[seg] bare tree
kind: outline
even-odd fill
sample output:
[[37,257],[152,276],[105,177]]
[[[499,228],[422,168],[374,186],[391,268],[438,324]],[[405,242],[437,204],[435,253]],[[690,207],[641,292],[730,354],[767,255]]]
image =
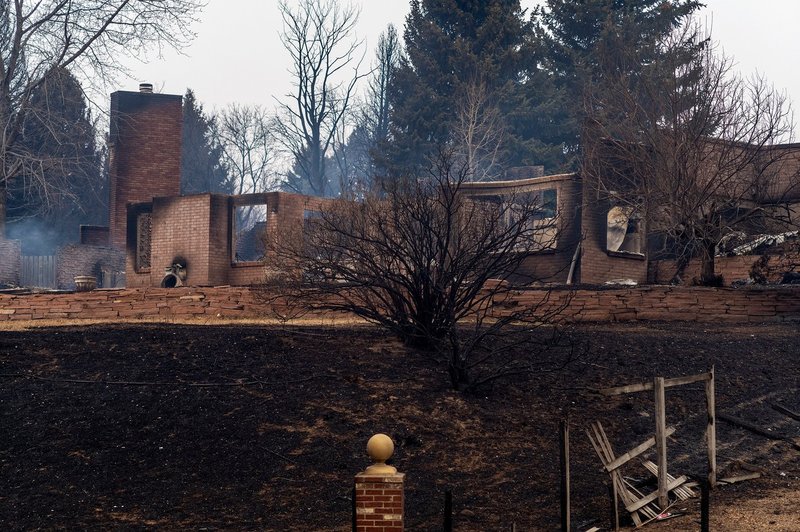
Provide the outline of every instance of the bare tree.
[[379,197],[373,194],[360,201],[336,200],[300,232],[283,236],[268,254],[267,269],[277,273],[282,301],[287,300],[287,276],[295,279],[296,296],[317,307],[349,312],[389,329],[407,344],[433,354],[446,366],[452,387],[463,391],[511,374],[540,372],[544,368],[531,366],[514,348],[533,327],[553,323],[563,307],[551,304],[545,291],[540,303],[523,308],[504,308],[503,303],[511,296],[513,283],[534,281],[535,274],[521,272],[520,263],[543,245],[542,234],[535,222],[541,206],[534,195],[510,192],[499,201],[497,197],[484,199],[469,196],[463,186],[468,172],[450,153],[440,154],[427,177],[396,183]]
[[219,117],[220,124],[218,132],[223,146],[224,160],[231,174],[230,178],[233,183],[233,194],[243,194],[267,191],[276,185],[276,176],[273,170],[276,155],[270,126],[272,119],[261,106],[246,106],[234,104],[222,111]]
[[663,235],[665,245],[685,263],[690,257],[699,256],[701,260],[701,284],[720,282],[713,273],[717,246],[724,237],[736,231],[766,229],[770,223],[786,222],[789,213],[787,201],[798,193],[797,161],[790,160],[792,153],[779,144],[789,140],[793,129],[791,107],[786,97],[758,77],[743,79],[732,74],[732,60],[716,54],[710,45],[689,60],[682,54],[697,33],[694,27],[688,26],[662,44],[667,61],[654,65],[641,76],[611,76],[587,100],[589,117],[584,137],[585,162],[583,172],[609,204],[640,212],[646,218],[650,232]]
[[389,135],[390,106],[388,94],[389,86],[400,57],[401,47],[396,29],[391,23],[379,37],[375,57],[369,77],[366,93],[362,102],[354,105],[344,114],[337,130],[332,148],[332,158],[336,165],[336,173],[338,177],[339,193],[342,197],[360,198],[369,193],[376,184],[376,178],[378,171],[375,161],[375,151],[381,143],[388,141]]
[[340,5],[337,0],[300,0],[298,8],[294,10],[284,0],[279,4],[284,24],[282,40],[291,57],[294,92],[287,95],[288,103],[281,104],[281,111],[277,124],[277,137],[293,159],[294,167],[287,179],[286,186],[294,191],[323,196],[330,192],[326,162],[338,129],[354,97],[356,84],[364,74],[359,73],[360,59],[358,55],[362,42],[352,38],[359,12],[353,7]]
[[[222,148],[222,161],[228,170],[232,193],[238,195],[268,191],[277,187],[278,179],[274,168],[276,161],[276,152],[271,129],[272,119],[261,106],[246,106],[233,104],[225,109],[219,116],[218,134]],[[249,228],[252,224],[250,218],[253,214],[253,207],[237,209],[238,220],[237,227]]]
[[46,170],[59,167],[59,162],[25,147],[21,140],[25,122],[32,111],[31,100],[38,89],[60,69],[104,79],[121,70],[119,59],[121,55],[138,56],[151,46],[161,49],[166,46],[181,47],[193,37],[189,27],[201,5],[197,0],[43,0],[39,1],[13,0],[0,3],[0,161],[0,237],[5,233],[6,192],[10,184],[19,179],[38,180],[43,189],[61,186],[45,176],[58,174]]
[[500,156],[504,132],[500,110],[494,101],[485,81],[478,77],[466,85],[458,112],[458,118],[455,124],[453,133],[455,142],[468,170],[470,180],[479,181],[495,180],[501,176],[504,169]]

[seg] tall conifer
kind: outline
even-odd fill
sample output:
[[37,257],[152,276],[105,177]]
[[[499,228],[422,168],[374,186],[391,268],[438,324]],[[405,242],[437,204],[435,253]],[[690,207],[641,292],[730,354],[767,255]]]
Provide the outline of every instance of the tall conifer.
[[498,155],[504,166],[543,164],[551,168],[561,165],[563,152],[559,137],[563,109],[548,77],[539,70],[540,58],[531,22],[517,0],[412,0],[404,32],[405,52],[393,81],[390,96],[393,110],[391,138],[384,147],[386,171],[392,176],[416,172],[427,165],[427,158],[437,147],[454,143],[460,108],[470,87],[479,84],[485,86],[488,104],[495,106],[503,132]]

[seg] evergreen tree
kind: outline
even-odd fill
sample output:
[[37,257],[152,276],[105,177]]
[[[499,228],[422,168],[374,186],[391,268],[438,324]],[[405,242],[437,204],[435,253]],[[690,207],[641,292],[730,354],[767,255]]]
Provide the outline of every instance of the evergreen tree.
[[79,82],[67,69],[60,69],[51,73],[31,96],[29,110],[24,125],[20,142],[28,161],[18,179],[9,183],[7,199],[8,232],[11,237],[23,240],[24,252],[31,254],[51,253],[58,245],[77,241],[79,224],[101,224],[106,222],[107,206],[107,178],[102,168],[103,154],[96,147],[96,130]]
[[[331,153],[326,159],[326,166],[329,170],[329,184],[332,196],[359,198],[375,188],[381,170],[376,164],[378,150],[388,142],[391,111],[389,100],[389,86],[396,70],[401,53],[400,37],[395,27],[391,23],[379,37],[363,100],[342,116],[341,124],[334,137]],[[290,176],[296,183],[292,187],[303,184]],[[301,169],[296,167],[295,172]]]
[[[670,35],[687,22],[695,11],[703,6],[695,0],[586,0],[579,2],[571,0],[547,0],[546,6],[538,9],[537,36],[545,51],[545,65],[569,103],[565,110],[569,117],[565,130],[569,152],[576,155],[580,144],[580,133],[588,112],[596,119],[598,109],[593,109],[591,102],[598,102],[606,84],[616,84],[623,78],[626,84],[635,87],[637,77],[647,71],[646,75],[654,76],[654,68],[674,69],[676,57],[666,61],[665,53],[675,54],[678,49],[674,48],[667,52],[660,45]],[[704,41],[697,41],[692,34],[681,51],[685,56],[680,61],[687,64],[698,48],[704,46]]]
[[226,167],[222,161],[223,151],[217,129],[216,117],[205,114],[202,104],[198,102],[194,93],[191,89],[187,89],[184,99],[182,141],[181,176],[181,194],[193,194],[210,192],[215,193],[232,193],[232,188]]
[[[384,146],[388,173],[396,175],[412,172],[426,166],[426,159],[437,146],[456,144],[464,132],[458,130],[470,110],[462,108],[469,92],[479,86],[485,93],[485,103],[493,107],[500,140],[495,155],[505,166],[543,164],[551,168],[560,166],[564,158],[559,134],[564,108],[558,104],[559,98],[548,77],[539,70],[539,50],[533,38],[533,28],[518,0],[490,0],[479,2],[468,0],[412,0],[404,35],[406,52],[400,63],[391,86],[390,100],[393,108],[391,138]],[[481,116],[472,114],[480,122]]]

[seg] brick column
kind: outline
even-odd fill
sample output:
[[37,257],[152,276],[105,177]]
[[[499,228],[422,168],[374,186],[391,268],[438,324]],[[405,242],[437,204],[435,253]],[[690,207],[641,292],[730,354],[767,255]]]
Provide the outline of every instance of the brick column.
[[363,472],[355,475],[356,532],[402,532],[404,528],[404,518],[403,514],[404,500],[404,482],[405,474],[397,472],[396,468],[386,465],[385,461],[392,456],[394,448],[392,440],[384,434],[377,434],[370,439],[367,446],[368,453],[375,463]]

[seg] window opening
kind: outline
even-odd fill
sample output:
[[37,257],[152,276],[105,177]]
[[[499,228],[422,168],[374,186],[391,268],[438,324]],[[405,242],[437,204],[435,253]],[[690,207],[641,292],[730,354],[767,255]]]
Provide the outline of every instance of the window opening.
[[234,253],[233,262],[256,262],[261,261],[265,258],[266,250],[267,226],[267,204],[254,204],[235,206],[233,210],[233,229]]
[[608,210],[607,217],[607,250],[611,252],[622,252],[627,253],[642,254],[642,245],[643,241],[641,231],[641,218],[637,209],[633,206],[615,205]]

